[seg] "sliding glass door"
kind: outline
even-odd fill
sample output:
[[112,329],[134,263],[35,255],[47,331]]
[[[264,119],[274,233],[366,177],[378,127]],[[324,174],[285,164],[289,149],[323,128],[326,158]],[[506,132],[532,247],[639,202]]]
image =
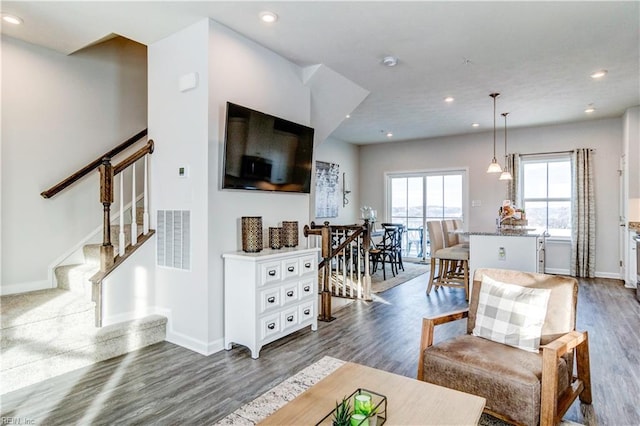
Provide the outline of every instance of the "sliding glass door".
[[407,258],[424,259],[429,257],[428,240],[426,229],[427,220],[458,219],[463,219],[464,203],[463,198],[466,172],[462,170],[446,171],[405,174],[388,174],[389,202],[389,210],[387,214],[392,223],[400,223],[405,225],[406,231],[403,237],[403,256]]

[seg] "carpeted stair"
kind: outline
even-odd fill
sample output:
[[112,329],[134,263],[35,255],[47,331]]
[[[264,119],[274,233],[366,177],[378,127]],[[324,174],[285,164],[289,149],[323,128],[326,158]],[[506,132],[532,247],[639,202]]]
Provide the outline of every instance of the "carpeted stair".
[[[95,303],[91,301],[91,284],[89,280],[99,269],[99,245],[86,245],[83,250],[85,262],[81,264],[59,266],[55,271],[58,288],[0,297],[0,324],[1,328],[0,347],[0,395],[55,376],[165,340],[167,318],[156,315],[99,328],[94,327]],[[119,229],[114,226],[112,240],[117,248]]]

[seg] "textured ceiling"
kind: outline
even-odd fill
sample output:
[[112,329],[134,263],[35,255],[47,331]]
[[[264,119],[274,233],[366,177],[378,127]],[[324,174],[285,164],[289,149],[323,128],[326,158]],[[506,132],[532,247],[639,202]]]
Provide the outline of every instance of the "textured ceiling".
[[[327,2],[23,2],[2,1],[2,11],[18,14],[25,22],[19,27],[2,25],[4,34],[66,53],[71,53],[112,34],[119,34],[145,44],[150,44],[205,17],[210,17],[302,66],[322,63],[351,80],[371,93],[331,136],[358,144],[388,141],[385,132],[393,132],[392,140],[409,140],[490,130],[493,123],[491,92],[499,92],[497,113],[509,112],[509,128],[554,124],[622,115],[627,108],[640,104],[640,2],[619,2]],[[261,10],[272,10],[280,16],[276,24],[266,25],[257,20]],[[381,66],[381,59],[387,55],[397,56],[400,62],[393,68]],[[592,80],[588,74],[605,68],[609,72],[602,80]],[[592,115],[583,112],[590,103],[597,109]],[[454,96],[455,102],[444,103],[444,96]],[[481,125],[475,129],[470,126],[474,121]]]

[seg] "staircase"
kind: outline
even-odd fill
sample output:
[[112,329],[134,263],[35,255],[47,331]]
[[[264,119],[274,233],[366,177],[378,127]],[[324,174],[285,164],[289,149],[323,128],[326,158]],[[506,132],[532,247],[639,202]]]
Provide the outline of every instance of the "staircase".
[[[84,263],[80,264],[59,266],[55,270],[58,288],[0,297],[0,323],[1,327],[0,350],[1,363],[0,380],[1,386],[0,395],[76,369],[132,351],[165,340],[167,318],[156,315],[99,328],[94,326],[95,304],[92,300],[92,283],[88,280],[100,270],[100,244],[90,244],[83,247]],[[114,244],[117,248],[119,227],[114,225],[111,231]]]

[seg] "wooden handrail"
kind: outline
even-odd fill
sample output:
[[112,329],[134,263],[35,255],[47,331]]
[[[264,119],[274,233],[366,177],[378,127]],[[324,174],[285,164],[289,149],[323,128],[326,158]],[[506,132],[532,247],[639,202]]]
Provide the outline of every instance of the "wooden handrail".
[[60,182],[52,187],[44,191],[40,195],[45,199],[50,198],[66,188],[97,168],[102,164],[104,158],[111,158],[129,147],[142,138],[147,135],[148,130],[145,129],[125,141],[116,147],[102,155],[98,158]]
[[125,159],[114,167],[113,170],[114,175],[118,174],[134,163],[138,160],[142,158],[147,154],[153,153],[154,149],[154,144],[153,140],[149,140],[147,144]]

